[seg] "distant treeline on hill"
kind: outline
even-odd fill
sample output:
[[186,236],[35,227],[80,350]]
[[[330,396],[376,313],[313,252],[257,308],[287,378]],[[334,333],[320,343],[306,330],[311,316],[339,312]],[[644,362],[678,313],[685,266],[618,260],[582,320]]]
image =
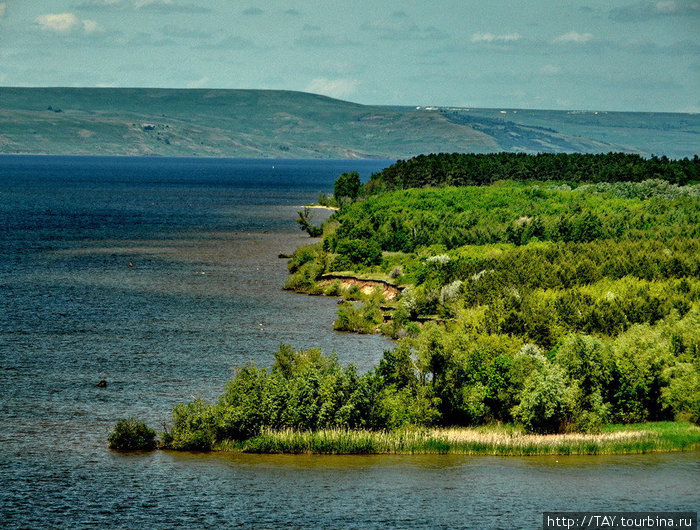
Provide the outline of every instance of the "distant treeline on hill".
[[434,186],[486,185],[501,180],[523,180],[585,182],[616,182],[627,181],[638,182],[649,179],[660,179],[680,185],[700,181],[700,158],[696,155],[691,159],[672,160],[664,156],[647,158],[634,154],[617,153],[599,154],[557,154],[543,153],[535,155],[503,152],[490,154],[445,153],[422,155],[406,160],[400,160],[372,176],[365,189],[367,193],[389,190]]

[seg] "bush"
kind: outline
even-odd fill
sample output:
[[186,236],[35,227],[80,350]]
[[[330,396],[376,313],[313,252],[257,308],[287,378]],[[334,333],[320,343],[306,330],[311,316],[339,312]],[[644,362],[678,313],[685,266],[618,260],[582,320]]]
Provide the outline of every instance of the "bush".
[[382,255],[382,251],[378,244],[374,241],[370,241],[358,239],[351,239],[347,240],[342,240],[337,243],[336,252],[348,258],[354,264],[358,264],[368,266],[375,265],[381,263]]
[[513,417],[522,422],[528,432],[541,433],[556,433],[564,431],[571,418],[571,412],[577,397],[578,389],[575,384],[570,383],[563,368],[557,365],[546,363],[539,369],[533,372],[525,383],[520,402],[513,410]]
[[109,448],[114,450],[125,451],[150,451],[156,448],[156,433],[144,423],[133,418],[120,419],[115,426],[113,431],[108,437]]
[[334,323],[334,329],[337,331],[347,331],[363,333],[374,333],[378,327],[382,324],[382,314],[379,305],[376,301],[370,300],[361,305],[358,309],[352,302],[346,302],[340,305],[337,312],[338,317]]
[[210,451],[213,445],[215,424],[212,407],[198,399],[189,403],[176,405],[173,410],[173,426],[170,432],[164,434],[164,443],[169,449],[198,451]]

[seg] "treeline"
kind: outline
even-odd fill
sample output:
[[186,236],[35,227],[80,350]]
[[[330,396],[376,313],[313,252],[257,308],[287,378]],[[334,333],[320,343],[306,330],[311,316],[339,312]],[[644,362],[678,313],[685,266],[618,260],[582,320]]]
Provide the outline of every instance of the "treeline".
[[269,431],[339,429],[392,430],[413,426],[472,426],[496,421],[521,423],[528,432],[545,433],[577,431],[598,432],[603,424],[678,419],[697,421],[700,410],[698,399],[698,341],[694,334],[700,322],[700,313],[695,309],[681,318],[670,319],[661,326],[638,325],[611,341],[580,334],[567,335],[550,352],[506,334],[446,331],[433,323],[426,326],[418,337],[402,340],[394,350],[386,351],[378,367],[360,376],[352,365],[343,369],[334,356],[323,356],[319,350],[297,351],[282,345],[270,370],[249,365],[239,369],[216,404],[209,404],[197,400],[174,407],[171,429],[163,435],[164,447],[182,450],[209,450],[224,443],[250,439]]
[[490,154],[445,153],[422,155],[406,160],[401,160],[373,175],[365,187],[365,192],[370,194],[388,190],[426,187],[487,185],[500,180],[536,181],[565,181],[574,183],[595,182],[606,182],[610,183],[627,181],[638,182],[649,179],[659,179],[678,184],[685,184],[700,181],[700,159],[697,155],[690,159],[671,160],[664,156],[647,158],[634,154],[617,153],[599,154],[562,154],[542,153],[535,155],[503,152]]
[[477,187],[413,189],[384,193],[346,207],[333,217],[338,229],[324,237],[324,249],[337,253],[356,264],[371,261],[378,264],[381,258],[373,248],[383,251],[415,252],[420,247],[440,245],[449,250],[463,246],[502,243],[524,245],[532,241],[550,241],[566,243],[581,243],[607,239],[622,240],[696,238],[700,235],[700,186],[659,186],[657,181],[646,181],[638,184],[598,191],[596,187],[572,190],[558,186],[505,183],[498,186]]

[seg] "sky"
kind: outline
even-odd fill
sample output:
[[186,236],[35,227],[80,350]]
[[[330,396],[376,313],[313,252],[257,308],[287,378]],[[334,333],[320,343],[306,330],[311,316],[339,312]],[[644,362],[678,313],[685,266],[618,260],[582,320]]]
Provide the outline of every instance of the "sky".
[[162,87],[171,88],[251,88],[307,91],[364,104],[676,112],[700,112],[700,0],[432,0],[355,0],[351,2],[306,0],[0,0],[0,86]]

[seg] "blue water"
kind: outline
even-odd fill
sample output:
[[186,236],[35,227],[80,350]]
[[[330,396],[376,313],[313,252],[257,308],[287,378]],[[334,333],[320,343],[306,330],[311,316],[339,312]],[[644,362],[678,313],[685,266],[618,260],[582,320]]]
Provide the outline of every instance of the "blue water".
[[[537,527],[545,510],[603,509],[696,510],[699,463],[696,454],[593,458],[340,457],[205,455],[159,452],[143,455],[110,453],[104,440],[117,418],[135,415],[159,429],[175,403],[198,397],[214,401],[234,367],[249,362],[268,366],[280,342],[303,348],[318,346],[363,370],[375,365],[390,342],[386,337],[333,333],[336,300],[283,292],[287,264],[276,257],[310,241],[294,222],[299,206],[316,201],[319,191],[329,192],[339,172],[359,170],[364,177],[388,164],[380,161],[315,161],[1,156],[0,161],[0,477],[0,512],[3,528],[105,525],[134,528],[204,527],[238,525],[317,527],[413,526],[490,528]],[[108,381],[106,389],[94,386],[101,378]]]

